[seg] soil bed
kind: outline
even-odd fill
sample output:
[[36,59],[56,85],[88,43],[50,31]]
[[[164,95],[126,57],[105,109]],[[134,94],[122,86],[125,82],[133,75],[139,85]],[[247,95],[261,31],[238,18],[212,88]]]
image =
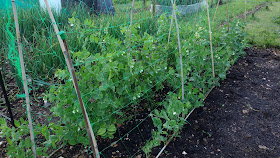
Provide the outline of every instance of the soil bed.
[[280,157],[280,98],[278,97],[280,89],[279,49],[262,49],[252,48],[247,50],[247,55],[239,59],[235,65],[231,68],[227,76],[227,79],[221,82],[221,86],[213,90],[205,101],[205,107],[198,108],[189,118],[190,125],[186,125],[181,133],[181,137],[170,143],[162,157],[250,157],[254,158],[259,157]]

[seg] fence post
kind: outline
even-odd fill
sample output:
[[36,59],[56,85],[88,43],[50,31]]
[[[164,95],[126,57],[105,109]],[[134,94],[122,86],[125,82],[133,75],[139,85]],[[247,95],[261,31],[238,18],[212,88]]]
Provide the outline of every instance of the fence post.
[[66,42],[65,39],[65,35],[63,32],[59,32],[57,25],[50,7],[48,1],[46,0],[44,0],[50,17],[55,31],[61,47],[63,53],[66,61],[67,65],[69,71],[72,76],[74,87],[77,94],[78,99],[80,104],[83,115],[84,120],[85,122],[86,128],[89,138],[94,158],[98,158],[100,157],[98,148],[97,147],[97,143],[89,120],[88,115],[84,106],[84,102],[83,102],[79,86],[78,85],[78,80],[76,76],[74,68],[70,54],[67,48]]
[[27,84],[25,68],[24,63],[23,55],[22,51],[22,47],[20,33],[18,19],[17,15],[17,11],[15,3],[15,0],[11,0],[13,8],[14,19],[15,21],[16,33],[18,45],[18,49],[19,53],[20,61],[21,68],[22,78],[24,86],[25,95],[27,108],[26,107],[27,111],[29,126],[31,141],[33,145],[32,144],[32,148],[34,155],[35,158],[36,158],[36,153],[35,142],[33,130],[32,119],[30,109],[30,101],[28,88]]

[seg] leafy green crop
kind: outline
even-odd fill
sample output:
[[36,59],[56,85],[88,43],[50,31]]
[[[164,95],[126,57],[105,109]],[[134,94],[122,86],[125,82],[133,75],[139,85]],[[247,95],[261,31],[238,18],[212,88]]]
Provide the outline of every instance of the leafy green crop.
[[[66,37],[76,38],[80,49],[71,51],[71,54],[82,95],[95,134],[99,137],[112,139],[119,125],[132,118],[131,113],[138,113],[133,107],[143,106],[139,102],[144,98],[148,105],[155,109],[155,95],[164,88],[171,90],[167,98],[160,103],[160,107],[154,111],[151,115],[155,128],[152,133],[153,139],[149,141],[143,149],[148,156],[152,148],[159,145],[167,140],[169,135],[179,136],[179,132],[186,123],[184,119],[188,112],[194,108],[202,105],[205,94],[215,85],[219,85],[218,80],[226,78],[226,72],[242,53],[246,45],[244,39],[245,35],[243,31],[244,25],[238,22],[232,22],[230,35],[225,28],[213,32],[215,71],[217,77],[213,78],[207,26],[207,18],[195,28],[180,20],[180,35],[182,46],[183,65],[185,89],[185,101],[181,100],[180,80],[180,65],[176,32],[172,31],[170,43],[167,44],[169,25],[165,25],[171,21],[163,14],[160,18],[147,21],[152,26],[142,28],[144,22],[136,23],[131,27],[126,25],[115,28],[107,27],[103,29],[91,29],[96,25],[95,21],[90,19],[80,20],[73,17],[69,19],[69,24],[72,28],[72,32],[84,32],[80,35],[69,33]],[[73,145],[81,143],[87,146],[89,144],[79,103],[68,70],[62,68],[55,71],[55,79],[59,83],[51,86],[44,99],[52,103],[51,111],[57,120],[46,125],[35,125],[34,134],[43,138],[43,143],[38,146],[39,155],[46,155],[47,150],[55,148],[60,143]],[[8,154],[15,158],[24,155],[30,158],[31,152],[27,124],[23,121],[20,125],[16,123],[19,130],[24,129],[22,133],[16,133],[14,128],[9,128],[4,122],[0,127],[5,137],[9,139]],[[132,34],[131,39],[129,35],[130,30]],[[23,136],[27,139],[18,139]]]
[[[170,136],[179,136],[179,133],[182,128],[187,122],[185,119],[187,115],[192,109],[203,105],[205,95],[214,85],[218,85],[218,78],[213,79],[211,72],[211,64],[209,58],[209,51],[205,51],[205,47],[209,45],[206,29],[200,27],[190,40],[190,43],[195,43],[195,45],[184,45],[184,48],[188,54],[187,64],[183,66],[191,71],[183,72],[189,76],[185,85],[185,92],[186,96],[185,100],[181,100],[181,93],[176,94],[174,93],[170,93],[167,100],[162,103],[162,110],[156,110],[151,115],[155,129],[152,133],[152,137],[153,139],[147,142],[143,149],[147,156],[151,153],[152,148],[165,143]],[[232,23],[231,32],[229,35],[224,27],[218,34],[214,34],[215,41],[214,44],[216,48],[214,59],[215,63],[215,71],[220,79],[225,79],[227,71],[230,67],[236,61],[239,56],[243,54],[243,51],[246,46],[244,29],[244,24],[238,22]],[[188,64],[192,66],[192,69],[188,68]]]
[[[167,70],[167,62],[164,57],[168,56],[160,42],[152,36],[146,33],[142,36],[140,36],[137,29],[137,24],[131,28],[133,37],[129,40],[129,28],[123,27],[121,31],[126,40],[122,41],[109,35],[106,30],[102,38],[97,38],[103,33],[99,31],[91,33],[89,41],[97,44],[100,49],[99,53],[93,54],[88,50],[81,51],[73,53],[73,58],[76,65],[80,88],[83,94],[83,98],[86,102],[86,107],[92,122],[94,132],[105,138],[113,138],[113,135],[116,131],[116,123],[120,124],[127,118],[121,118],[119,117],[125,115],[126,111],[131,109],[126,105],[137,104],[137,99],[146,96],[152,97],[155,93],[149,89],[153,87],[160,90],[163,86],[163,81],[170,80],[174,73],[173,69]],[[80,108],[74,91],[70,76],[67,70],[58,70],[55,75],[64,84],[51,86],[50,92],[47,97],[50,101],[56,103],[52,110],[53,113],[61,118],[64,124],[71,124],[83,129],[83,117],[76,117],[81,115]],[[129,44],[134,42],[136,45]]]

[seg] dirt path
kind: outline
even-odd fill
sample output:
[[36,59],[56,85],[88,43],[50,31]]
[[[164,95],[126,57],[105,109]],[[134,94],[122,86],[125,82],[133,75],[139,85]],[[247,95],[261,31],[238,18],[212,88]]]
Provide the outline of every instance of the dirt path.
[[259,49],[254,48],[246,50],[247,55],[239,59],[236,65],[232,67],[227,76],[227,79],[221,82],[221,87],[215,88],[206,100],[205,107],[197,109],[189,119],[190,125],[186,125],[181,133],[181,137],[169,144],[163,157],[217,157],[260,158],[280,158],[280,100],[279,96],[280,88],[280,65],[279,50],[274,49]]

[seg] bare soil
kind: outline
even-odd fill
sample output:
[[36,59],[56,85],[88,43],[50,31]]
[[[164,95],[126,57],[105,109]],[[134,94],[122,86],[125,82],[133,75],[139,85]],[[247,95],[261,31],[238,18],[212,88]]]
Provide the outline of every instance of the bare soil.
[[222,82],[220,87],[214,89],[205,101],[205,106],[196,110],[189,119],[190,125],[186,125],[182,131],[181,137],[169,144],[163,157],[211,157],[268,158],[280,158],[280,98],[278,97],[280,93],[280,65],[279,50],[275,49],[263,49],[251,48],[246,50],[247,55],[239,59],[229,72],[227,79]]

